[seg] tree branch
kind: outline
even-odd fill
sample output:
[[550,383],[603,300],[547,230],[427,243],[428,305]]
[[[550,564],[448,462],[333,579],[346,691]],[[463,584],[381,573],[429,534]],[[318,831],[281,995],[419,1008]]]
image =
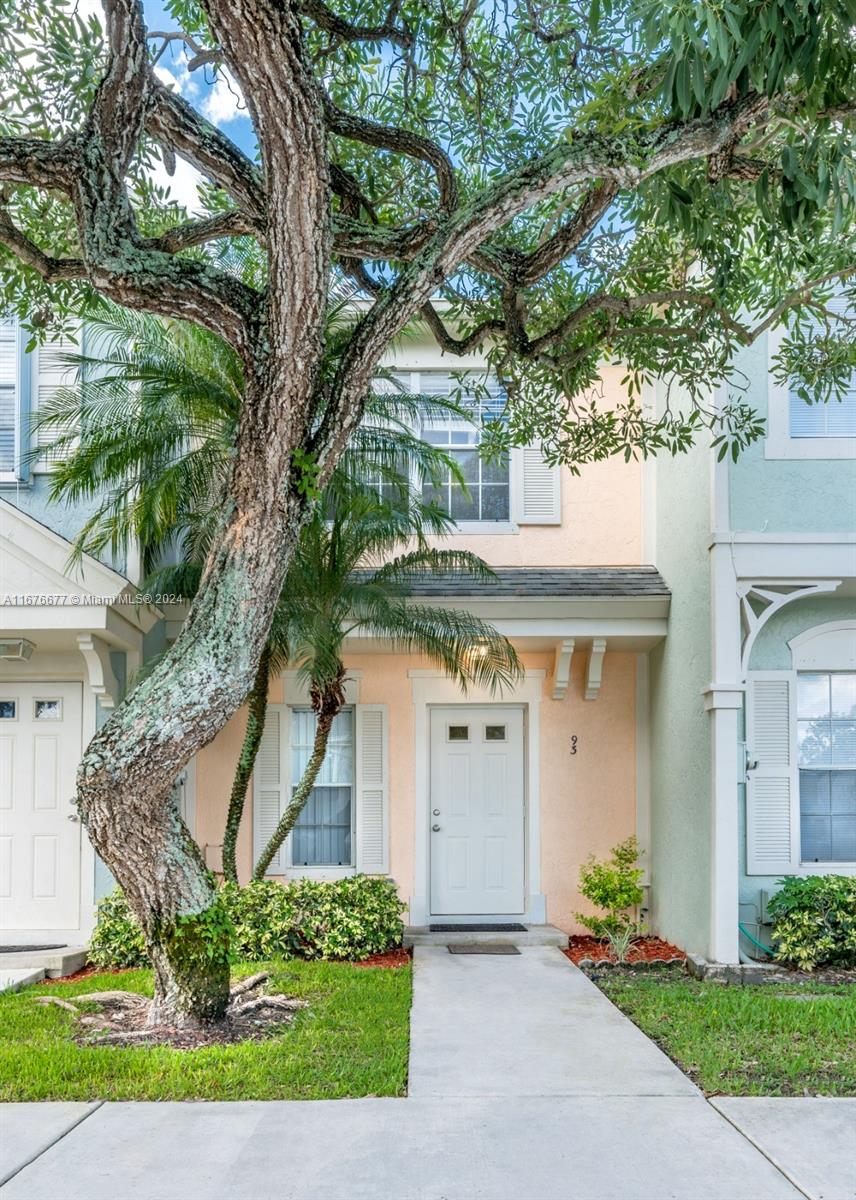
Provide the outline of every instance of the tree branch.
[[237,148],[233,142],[202,117],[181,97],[152,76],[149,81],[148,102],[145,125],[146,130],[155,141],[170,148],[229,194],[238,205],[246,210],[247,214],[259,222],[263,220],[266,206],[264,186],[260,170]]
[[0,208],[0,243],[17,256],[20,261],[34,270],[48,283],[78,279],[86,276],[86,268],[82,260],[76,258],[58,259],[47,254],[34,242],[15,226],[5,208]]
[[328,129],[337,135],[422,161],[430,165],[436,174],[440,196],[440,206],[447,211],[454,210],[458,200],[458,188],[453,166],[446,152],[434,142],[427,138],[400,127],[387,126],[350,114],[339,108],[325,95],[324,100],[324,112]]
[[321,0],[300,0],[298,6],[300,11],[314,21],[317,26],[339,41],[350,42],[364,41],[369,42],[388,41],[406,50],[413,46],[413,37],[409,30],[393,23],[398,5],[391,6],[387,19],[382,25],[370,26],[353,25],[337,15]]
[[150,239],[145,243],[146,249],[159,250],[174,254],[191,247],[226,237],[252,236],[261,239],[258,223],[252,220],[240,208],[208,217],[185,222],[166,231],[157,238]]

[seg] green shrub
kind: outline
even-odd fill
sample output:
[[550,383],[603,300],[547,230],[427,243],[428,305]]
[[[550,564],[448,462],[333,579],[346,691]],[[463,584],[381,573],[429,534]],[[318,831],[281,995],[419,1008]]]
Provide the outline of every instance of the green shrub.
[[[232,950],[234,958],[261,961],[280,957],[361,960],[401,944],[403,928],[401,916],[404,909],[391,879],[358,875],[332,882],[297,880],[283,885],[273,881],[252,882],[242,889],[229,883],[221,889],[224,906],[234,928]],[[119,889],[99,904],[98,923],[91,942],[90,959],[100,967],[138,966],[147,962],[142,934]]]
[[772,936],[775,958],[810,972],[817,966],[856,967],[856,878],[829,874],[824,876],[787,877],[779,881],[781,888],[768,902],[768,912],[773,921]]
[[628,946],[632,940],[642,934],[644,928],[637,918],[637,910],[644,896],[640,883],[643,873],[642,869],[636,866],[640,851],[636,837],[632,837],[612,849],[609,860],[598,863],[591,854],[580,870],[579,890],[592,904],[604,911],[602,915],[591,916],[576,912],[576,919],[597,937],[608,938],[619,960],[623,961]]
[[98,967],[109,968],[135,967],[148,965],[148,957],[142,932],[121,890],[117,889],[99,901],[97,909],[97,923],[89,944],[89,961]]

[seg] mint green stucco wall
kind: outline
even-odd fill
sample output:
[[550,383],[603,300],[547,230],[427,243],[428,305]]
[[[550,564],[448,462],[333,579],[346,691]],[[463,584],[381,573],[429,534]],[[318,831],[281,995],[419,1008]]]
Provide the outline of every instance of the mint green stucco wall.
[[650,653],[651,807],[651,878],[652,924],[655,930],[689,952],[706,954],[710,927],[711,791],[709,718],[703,706],[702,690],[710,680],[710,612],[707,544],[710,530],[709,505],[709,456],[706,448],[698,449],[672,460],[666,456],[657,463],[657,535],[656,564],[673,591],[667,639]]
[[[815,532],[856,532],[856,459],[777,459],[765,459],[764,442],[760,441],[747,449],[729,469],[731,530],[739,531],[810,533]],[[740,353],[738,366],[750,382],[743,399],[766,420],[768,413],[768,352],[766,338]]]

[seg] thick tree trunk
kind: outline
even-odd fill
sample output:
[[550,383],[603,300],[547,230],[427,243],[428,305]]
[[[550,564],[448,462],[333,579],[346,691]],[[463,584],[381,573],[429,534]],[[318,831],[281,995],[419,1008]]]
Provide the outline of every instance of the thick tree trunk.
[[267,711],[271,655],[267,645],[262,653],[254,683],[248,698],[247,726],[231,791],[224,833],[222,856],[224,878],[229,882],[238,883],[236,852],[238,834],[244,810],[247,791],[264,730]]

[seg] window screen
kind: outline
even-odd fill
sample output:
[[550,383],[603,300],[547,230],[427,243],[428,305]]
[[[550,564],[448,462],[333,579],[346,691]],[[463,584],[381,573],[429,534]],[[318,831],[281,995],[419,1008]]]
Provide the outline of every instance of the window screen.
[[[354,722],[353,709],[345,709],[334,718],[325,758],[313,789],[291,834],[291,860],[293,866],[353,866]],[[316,715],[309,709],[294,709],[291,715],[291,777],[292,791],[300,780],[311,755],[316,725]]]
[[834,672],[830,673],[800,673],[798,677],[797,700],[797,722],[801,835],[801,861],[806,862],[856,862],[856,672]]

